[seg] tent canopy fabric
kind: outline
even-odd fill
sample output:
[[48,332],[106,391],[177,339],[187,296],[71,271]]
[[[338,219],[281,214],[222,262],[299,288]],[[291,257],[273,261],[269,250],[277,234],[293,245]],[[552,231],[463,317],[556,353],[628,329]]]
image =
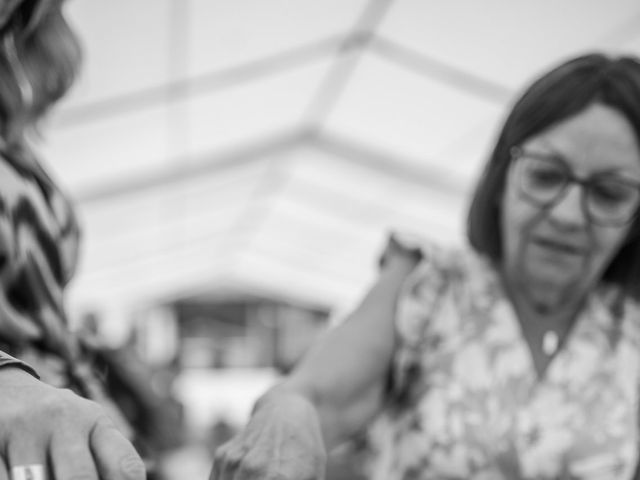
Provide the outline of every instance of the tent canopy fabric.
[[445,245],[464,242],[465,212],[471,190],[502,119],[515,96],[535,75],[568,56],[595,50],[640,54],[640,4],[635,0],[542,0],[515,2],[511,0],[196,0],[111,0],[107,2],[75,0],[66,5],[68,16],[84,45],[85,63],[79,82],[47,121],[41,152],[51,170],[75,200],[85,232],[81,265],[69,295],[72,310],[162,302],[182,296],[248,292],[330,307],[346,305],[358,297],[375,272],[376,260],[390,228],[408,229]]

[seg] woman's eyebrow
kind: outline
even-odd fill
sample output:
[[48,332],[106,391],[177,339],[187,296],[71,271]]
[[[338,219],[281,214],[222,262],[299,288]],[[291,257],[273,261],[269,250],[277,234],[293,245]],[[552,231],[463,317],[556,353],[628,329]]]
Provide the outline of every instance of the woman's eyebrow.
[[[540,139],[528,146],[523,145],[523,150],[528,150],[529,149],[534,152],[563,162],[570,168],[571,167],[568,156],[562,152],[560,148],[555,146],[552,142],[547,139]],[[605,167],[596,171],[591,173],[589,177],[605,175],[614,175],[623,179],[635,182],[640,184],[640,175],[636,175],[628,171],[626,167],[620,166],[605,166]]]
[[617,178],[636,183],[640,185],[640,175],[634,174],[630,172],[624,167],[611,167],[607,168],[601,169],[591,175],[594,176],[613,176]]
[[530,148],[537,150],[538,148],[541,150],[540,153],[548,154],[550,156],[559,158],[565,160],[568,158],[561,150],[561,149],[556,146],[551,142],[544,139],[542,139],[537,142],[533,144]]
[[554,147],[549,148],[546,146],[538,144],[528,146],[524,147],[523,146],[522,150],[538,157],[555,161],[565,166],[566,168],[571,169],[570,163],[567,156],[565,155],[557,149],[552,148]]

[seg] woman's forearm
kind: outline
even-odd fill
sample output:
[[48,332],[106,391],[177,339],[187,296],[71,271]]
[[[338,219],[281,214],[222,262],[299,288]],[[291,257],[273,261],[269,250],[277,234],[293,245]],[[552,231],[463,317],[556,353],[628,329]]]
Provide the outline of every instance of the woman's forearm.
[[285,382],[274,390],[271,395],[286,394],[303,396],[317,411],[326,447],[331,448],[367,425],[378,412],[384,400],[386,383],[395,347],[395,329],[394,322],[397,300],[405,279],[415,266],[415,262],[404,258],[394,258],[389,261],[374,284],[355,311],[338,326],[328,332],[312,348]]

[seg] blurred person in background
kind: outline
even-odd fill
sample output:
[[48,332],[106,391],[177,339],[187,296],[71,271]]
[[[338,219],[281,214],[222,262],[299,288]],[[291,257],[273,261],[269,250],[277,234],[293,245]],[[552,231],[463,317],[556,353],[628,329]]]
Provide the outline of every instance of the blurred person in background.
[[65,93],[73,82],[80,62],[80,47],[62,14],[62,0],[0,0],[0,351],[0,474],[0,479],[31,480],[81,478],[85,479],[140,480],[145,478],[144,465],[126,436],[131,433],[126,422],[109,398],[68,328],[64,307],[64,288],[75,270],[79,235],[78,225],[69,202],[35,156],[32,147],[38,124],[47,112]]
[[[173,393],[173,381],[176,373],[167,368],[152,367],[141,359],[136,348],[137,337],[135,329],[130,330],[127,340],[117,346],[109,345],[100,333],[98,315],[94,312],[88,312],[83,316],[76,333],[83,353],[99,376],[110,397],[115,403],[135,432],[135,445],[139,451],[148,455],[152,453],[158,461],[167,456],[175,449],[181,448],[185,444],[183,407]],[[162,466],[157,464],[157,470],[154,474],[154,478],[161,475]]]
[[468,217],[469,248],[445,249],[394,233],[382,257],[379,277],[355,311],[314,346],[292,373],[258,400],[245,429],[216,452],[211,480],[289,479],[306,480],[324,478],[328,451],[369,426],[371,455],[370,478],[389,480],[430,479],[633,479],[639,463],[640,327],[640,218],[640,64],[637,59],[593,53],[568,60],[536,80],[513,105],[474,193]]

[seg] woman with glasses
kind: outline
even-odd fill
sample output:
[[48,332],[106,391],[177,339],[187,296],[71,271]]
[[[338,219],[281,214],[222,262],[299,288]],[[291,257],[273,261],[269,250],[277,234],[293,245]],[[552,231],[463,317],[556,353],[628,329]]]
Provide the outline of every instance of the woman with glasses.
[[316,345],[291,375],[259,400],[245,431],[217,452],[211,479],[256,478],[316,479],[323,475],[327,450],[369,426],[373,456],[370,478],[389,480],[430,479],[633,479],[640,460],[640,218],[640,63],[634,58],[590,54],[568,61],[536,80],[513,106],[477,186],[468,217],[469,249],[451,252],[393,234],[382,258],[380,276],[354,313]]

